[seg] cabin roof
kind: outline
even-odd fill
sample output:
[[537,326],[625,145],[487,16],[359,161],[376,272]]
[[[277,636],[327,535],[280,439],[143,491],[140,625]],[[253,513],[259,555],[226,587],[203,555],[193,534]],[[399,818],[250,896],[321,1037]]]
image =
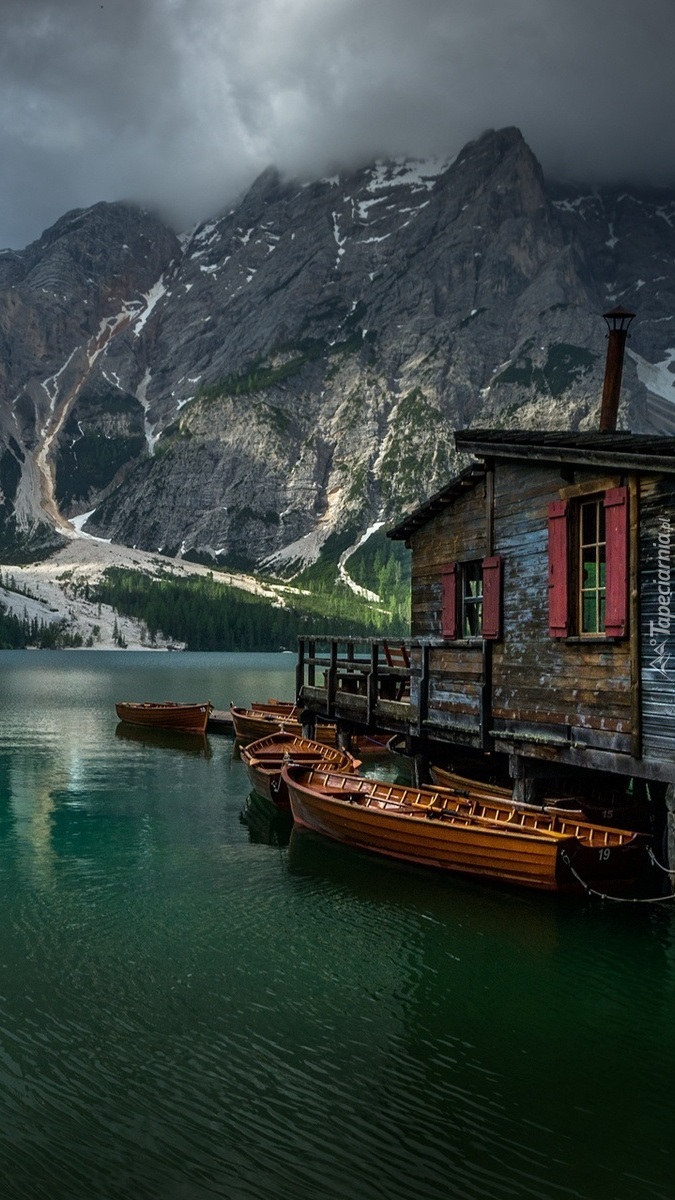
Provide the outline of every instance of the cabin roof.
[[387,536],[394,540],[405,540],[414,531],[451,504],[460,496],[485,480],[486,470],[482,463],[472,463],[469,467],[402,520],[397,526],[387,532]]
[[[675,474],[675,438],[619,432],[612,433],[523,430],[469,429],[455,433],[456,446],[459,451],[473,454],[482,459],[502,458],[596,466],[618,470],[653,470]],[[414,531],[451,504],[462,494],[485,478],[485,465],[475,462],[386,533],[392,540],[406,540]]]
[[607,468],[654,470],[675,474],[675,438],[650,435],[639,435],[628,432],[601,433],[597,431],[583,432],[516,430],[470,429],[456,432],[455,439],[458,450],[474,454],[481,458],[497,457],[558,463],[600,466]]

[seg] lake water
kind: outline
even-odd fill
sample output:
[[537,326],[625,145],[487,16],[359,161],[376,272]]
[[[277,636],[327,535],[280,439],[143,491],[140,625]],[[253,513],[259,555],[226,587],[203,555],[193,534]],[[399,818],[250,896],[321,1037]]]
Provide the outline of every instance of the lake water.
[[400,867],[300,833],[250,798],[246,774],[229,737],[210,736],[206,744],[120,736],[113,706],[116,699],[210,699],[217,707],[294,693],[294,658],[289,655],[2,652],[0,660],[0,1192],[1,1200],[384,1200],[672,1200],[675,1054],[675,905],[621,905],[502,889]]

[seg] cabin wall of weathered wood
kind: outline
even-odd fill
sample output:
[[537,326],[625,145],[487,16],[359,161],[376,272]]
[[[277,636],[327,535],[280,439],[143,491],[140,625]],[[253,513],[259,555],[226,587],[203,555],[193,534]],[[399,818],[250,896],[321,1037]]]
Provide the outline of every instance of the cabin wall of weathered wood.
[[[675,478],[655,472],[608,472],[602,468],[577,465],[563,471],[553,464],[495,460],[494,471],[412,532],[412,636],[428,646],[428,699],[424,716],[428,732],[485,748],[493,737],[495,749],[568,764],[675,781]],[[548,588],[548,506],[551,501],[601,493],[627,484],[630,497],[629,635],[621,639],[554,638],[549,635]],[[503,636],[490,644],[442,640],[442,571],[450,563],[482,558],[495,553],[503,558]]]
[[553,638],[549,635],[548,604],[548,504],[553,500],[575,498],[584,494],[601,493],[620,484],[620,477],[588,468],[575,468],[573,480],[564,480],[558,468],[544,464],[497,463],[494,488],[494,551],[504,559],[503,640],[494,645],[492,663],[492,713],[495,729],[520,735],[528,726],[584,746],[630,754],[634,732],[630,638],[615,641]]
[[[576,468],[570,480],[551,464],[496,462],[493,485],[481,482],[412,534],[412,638],[441,639],[442,570],[450,562],[459,562],[495,553],[503,557],[503,636],[486,650],[482,643],[452,642],[430,648],[428,720],[440,727],[471,730],[484,743],[494,733],[518,751],[526,734],[573,746],[630,755],[639,733],[634,702],[635,667],[629,637],[620,640],[560,639],[549,637],[548,602],[548,506],[551,501],[602,492],[620,485],[623,477],[593,468]],[[490,515],[486,503],[491,488],[493,495]]]
[[[440,640],[442,636],[442,570],[449,563],[483,558],[487,553],[486,530],[486,484],[482,481],[415,532],[411,540],[412,598],[411,613],[411,632],[413,638]],[[429,685],[427,718],[434,726],[451,734],[464,732],[478,741],[480,733],[481,707],[484,673],[482,644],[454,643],[431,647],[429,653]]]
[[641,693],[643,757],[671,760],[675,778],[675,573],[673,569],[673,553],[675,549],[675,480],[670,476],[644,475],[641,480],[640,495],[640,561]]

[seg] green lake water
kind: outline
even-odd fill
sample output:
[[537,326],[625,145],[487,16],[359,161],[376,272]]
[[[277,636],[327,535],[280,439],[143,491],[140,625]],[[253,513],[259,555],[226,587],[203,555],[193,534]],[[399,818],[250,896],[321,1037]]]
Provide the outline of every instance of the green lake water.
[[211,736],[205,742],[120,735],[114,700],[211,700],[217,707],[294,693],[294,659],[291,655],[1,652],[0,669],[0,1191],[1,1200],[478,1200],[674,1200],[675,905],[620,905],[499,888],[401,867],[297,831],[249,795],[247,776],[229,737]]

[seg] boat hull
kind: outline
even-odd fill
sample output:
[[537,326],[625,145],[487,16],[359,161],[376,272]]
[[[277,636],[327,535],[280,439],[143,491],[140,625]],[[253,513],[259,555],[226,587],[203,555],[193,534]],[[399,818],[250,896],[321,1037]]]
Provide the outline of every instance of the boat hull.
[[279,732],[249,744],[241,749],[241,758],[245,765],[252,788],[260,795],[265,797],[280,809],[289,811],[290,803],[286,781],[282,777],[282,769],[285,764],[293,763],[307,767],[322,766],[328,770],[353,774],[359,769],[360,761],[347,752],[304,738]]
[[[650,809],[645,804],[627,802],[610,806],[593,803],[582,797],[566,796],[558,797],[552,796],[543,803],[545,811],[562,813],[567,811],[570,816],[576,812],[582,820],[590,824],[646,833],[652,832]],[[470,795],[504,799],[511,802],[512,794],[510,789],[463,777],[451,771],[433,764],[430,768],[431,778],[434,784],[459,792],[464,789]]]
[[[286,715],[285,706],[266,704],[258,704],[249,709],[231,705],[230,710],[235,737],[243,745],[260,739],[275,731],[298,737],[302,737],[302,725],[297,718],[298,714],[297,706],[287,706],[290,715]],[[369,755],[385,755],[387,751],[387,742],[386,738],[367,735],[352,738],[352,748],[359,758]],[[315,727],[313,740],[323,745],[337,747],[337,730],[334,724],[318,722]]]
[[628,832],[602,830],[596,841],[586,832],[574,833],[570,824],[542,829],[476,813],[472,808],[443,808],[447,797],[439,790],[410,789],[380,784],[356,776],[353,780],[317,770],[310,772],[286,766],[282,773],[286,781],[294,820],[300,825],[352,846],[408,862],[510,884],[551,891],[580,892],[587,886],[620,891],[634,884],[646,861],[645,839]]
[[[283,712],[247,709],[232,705],[230,708],[235,736],[243,744],[258,740],[274,732],[283,732],[293,736],[302,737],[302,724],[295,717],[285,716]],[[317,725],[314,740],[322,744],[336,746],[336,727],[332,725]]]
[[156,703],[148,702],[143,703],[121,702],[115,705],[118,718],[126,723],[148,729],[161,729],[201,735],[205,734],[211,706],[209,702],[201,704]]

